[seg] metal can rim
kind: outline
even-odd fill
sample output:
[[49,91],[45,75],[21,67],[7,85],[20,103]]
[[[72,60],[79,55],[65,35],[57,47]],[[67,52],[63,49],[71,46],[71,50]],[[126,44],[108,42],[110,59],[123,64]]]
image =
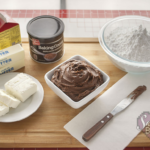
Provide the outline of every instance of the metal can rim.
[[[48,15],[41,15],[43,16],[38,16],[30,20],[27,25],[27,33],[33,37],[36,38],[41,39],[45,39],[43,40],[50,39],[48,40],[56,38],[62,34],[63,34],[64,30],[64,24],[62,20],[54,16]],[[34,36],[31,32],[30,34],[30,29],[29,28],[32,22],[33,22],[38,19],[40,19],[41,18],[52,18],[56,20],[56,21],[60,23],[60,27],[57,33],[52,36],[48,37],[39,37],[35,35]]]

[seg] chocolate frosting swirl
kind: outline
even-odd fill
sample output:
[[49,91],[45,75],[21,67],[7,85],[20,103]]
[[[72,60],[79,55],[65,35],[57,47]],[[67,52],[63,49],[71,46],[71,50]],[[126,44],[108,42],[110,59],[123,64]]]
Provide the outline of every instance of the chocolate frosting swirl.
[[51,81],[65,93],[69,96],[72,100],[77,101],[81,100],[83,98],[93,91],[103,83],[103,77],[100,71],[87,64],[86,62],[78,60],[71,60],[63,64],[58,68],[55,71],[53,76],[52,77]]

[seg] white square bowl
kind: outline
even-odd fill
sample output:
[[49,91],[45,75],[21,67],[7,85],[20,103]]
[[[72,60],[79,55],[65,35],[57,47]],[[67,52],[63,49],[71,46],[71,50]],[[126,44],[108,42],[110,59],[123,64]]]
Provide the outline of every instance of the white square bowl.
[[[79,55],[76,55],[74,56],[57,66],[45,74],[45,77],[44,77],[47,84],[61,99],[73,108],[75,108],[76,109],[81,107],[87,103],[91,100],[101,92],[105,89],[104,88],[108,85],[110,79],[108,75],[101,70],[93,64],[90,62],[85,58]],[[88,64],[99,70],[101,72],[103,76],[104,83],[101,85],[96,89],[88,95],[79,101],[77,102],[74,101],[68,96],[59,88],[52,82],[51,83],[51,79],[54,73],[55,69],[56,69],[61,65],[66,62],[71,60],[72,59],[85,61]]]

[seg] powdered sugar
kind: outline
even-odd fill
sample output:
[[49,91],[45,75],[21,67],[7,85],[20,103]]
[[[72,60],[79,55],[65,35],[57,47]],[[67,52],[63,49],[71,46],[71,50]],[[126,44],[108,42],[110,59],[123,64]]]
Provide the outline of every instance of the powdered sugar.
[[106,44],[108,45],[109,49],[113,51],[116,54],[124,58],[132,61],[143,62],[150,62],[150,35],[147,30],[147,29],[142,27],[142,25],[138,26],[140,27],[126,28],[119,27],[115,29],[114,29],[106,39]]

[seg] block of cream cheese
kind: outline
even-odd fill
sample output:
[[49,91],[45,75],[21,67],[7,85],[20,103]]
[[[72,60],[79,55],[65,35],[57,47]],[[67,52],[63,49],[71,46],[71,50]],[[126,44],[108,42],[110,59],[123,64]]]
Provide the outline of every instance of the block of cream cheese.
[[24,50],[20,44],[18,44],[4,49],[2,50],[0,50],[0,68],[5,66],[6,65],[11,64],[9,63],[13,63],[19,60],[23,60],[25,59],[25,55]]
[[9,107],[8,107],[5,105],[1,103],[0,104],[0,116],[2,116],[9,112]]
[[0,102],[4,104],[9,107],[16,108],[20,103],[20,101],[11,95],[7,93],[9,92],[7,92],[2,89],[0,89]]
[[7,92],[23,102],[27,99],[33,94],[37,91],[37,84],[28,76],[25,74],[21,73],[19,74],[10,80],[6,83],[5,84],[5,88]]
[[15,71],[25,66],[25,60],[23,59],[24,60],[19,60],[13,63],[11,63],[1,68],[0,69],[0,75],[3,74],[10,72]]

